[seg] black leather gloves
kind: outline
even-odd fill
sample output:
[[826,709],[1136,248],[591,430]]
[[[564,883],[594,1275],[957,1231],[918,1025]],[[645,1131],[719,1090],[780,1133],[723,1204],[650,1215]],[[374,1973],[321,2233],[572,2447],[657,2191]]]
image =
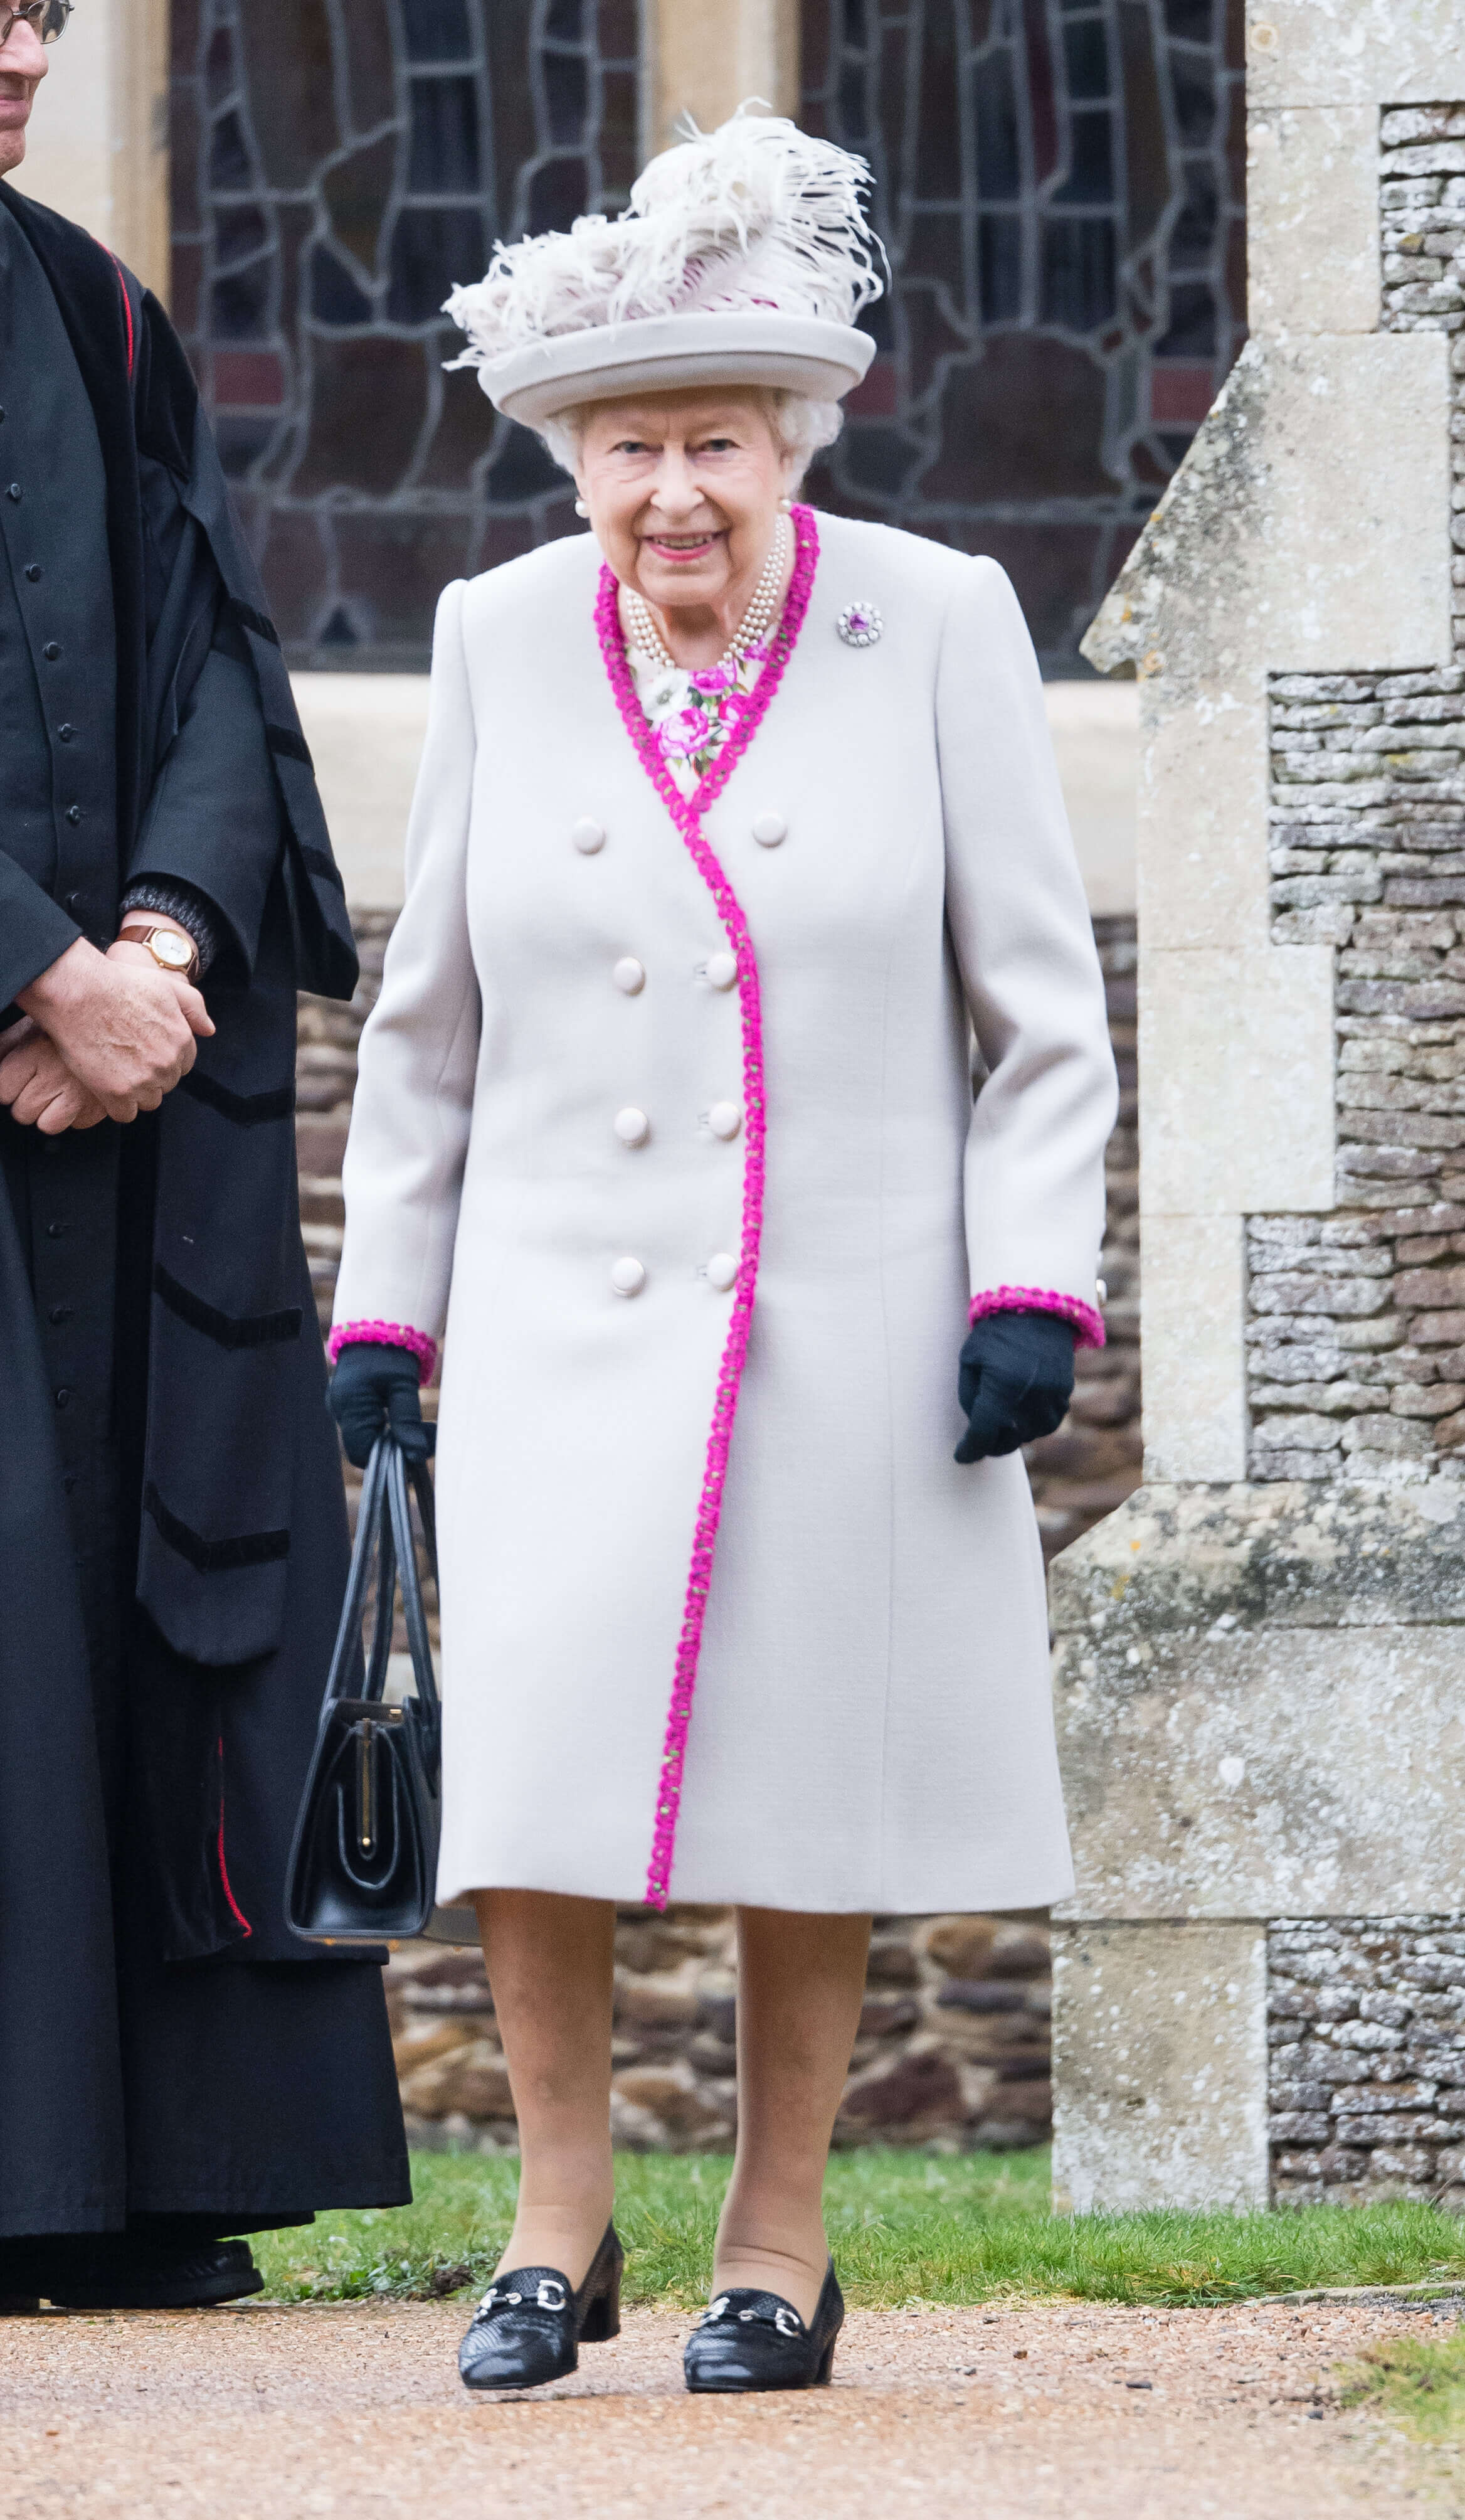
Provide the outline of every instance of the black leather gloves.
[[1075,1328],[1060,1316],[1039,1311],[1001,1311],[980,1318],[971,1328],[960,1352],[959,1397],[970,1422],[954,1455],[959,1464],[1008,1453],[1056,1429],[1065,1414],[1074,1386]]
[[425,1462],[433,1450],[436,1429],[421,1418],[419,1360],[400,1346],[353,1342],[342,1347],[329,1387],[328,1404],[338,1425],[348,1462],[365,1469],[376,1440],[389,1423],[408,1462]]

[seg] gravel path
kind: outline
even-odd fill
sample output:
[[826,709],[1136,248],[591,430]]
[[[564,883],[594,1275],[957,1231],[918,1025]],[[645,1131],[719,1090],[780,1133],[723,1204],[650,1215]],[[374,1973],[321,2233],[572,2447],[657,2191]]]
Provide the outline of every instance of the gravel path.
[[852,2315],[840,2344],[834,2388],[799,2397],[688,2400],[680,2387],[682,2317],[631,2312],[616,2344],[588,2350],[575,2379],[524,2403],[467,2398],[458,2385],[454,2356],[466,2318],[458,2304],[28,2318],[0,2321],[0,2516],[209,2514],[211,2520],[293,2520],[335,2512],[355,2520],[480,2520],[502,2508],[520,2520],[882,2520],[906,2512],[949,2520],[1320,2520],[1409,2509],[1465,2520],[1465,2499],[1451,2455],[1414,2452],[1387,2427],[1337,2408],[1330,2375],[1367,2342],[1429,2324],[1393,2302],[1148,2313],[1086,2306]]

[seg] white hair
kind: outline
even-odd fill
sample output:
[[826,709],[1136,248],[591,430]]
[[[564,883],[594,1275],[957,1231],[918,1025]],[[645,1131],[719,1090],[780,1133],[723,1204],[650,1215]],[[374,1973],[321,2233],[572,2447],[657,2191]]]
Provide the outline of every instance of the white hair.
[[697,131],[649,161],[632,189],[629,208],[612,221],[598,213],[577,218],[568,234],[550,232],[496,248],[485,279],[454,290],[444,308],[469,338],[456,366],[481,366],[532,342],[637,319],[689,311],[744,311],[755,306],[852,325],[862,307],[881,295],[880,248],[866,219],[862,199],[871,180],[865,159],[801,132],[791,120],[743,108],[711,135]]
[[[707,388],[709,395],[726,393],[727,398],[753,403],[767,419],[781,456],[791,469],[790,489],[798,486],[816,453],[836,440],[845,417],[838,401],[821,401],[785,388],[749,385]],[[596,405],[586,402],[538,423],[537,430],[555,462],[573,475],[579,469],[585,428]],[[660,398],[654,393],[643,397],[649,402]]]

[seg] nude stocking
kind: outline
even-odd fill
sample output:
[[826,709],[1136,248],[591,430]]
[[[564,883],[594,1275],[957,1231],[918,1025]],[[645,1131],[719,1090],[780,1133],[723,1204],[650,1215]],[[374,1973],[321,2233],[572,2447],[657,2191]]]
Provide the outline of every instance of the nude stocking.
[[715,2260],[715,2291],[740,2285],[772,2291],[788,2300],[806,2320],[813,2317],[828,2258],[822,2216],[822,2186],[832,2127],[845,2082],[864,1999],[870,1920],[866,1915],[815,1914],[743,1908],[738,1912],[737,2026],[739,2127],[734,2170],[720,2219]]
[[538,1892],[493,1889],[475,1896],[484,1955],[518,2122],[521,2170],[514,2227],[497,2272],[533,2265],[553,2267],[578,2288],[612,2213],[613,2174],[609,2129],[614,1908],[607,1902]]

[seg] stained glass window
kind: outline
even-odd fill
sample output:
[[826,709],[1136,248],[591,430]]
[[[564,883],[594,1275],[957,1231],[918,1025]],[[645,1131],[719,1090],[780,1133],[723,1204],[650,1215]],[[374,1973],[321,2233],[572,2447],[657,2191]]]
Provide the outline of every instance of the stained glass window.
[[866,155],[878,179],[873,211],[891,256],[893,294],[864,318],[880,346],[840,441],[810,478],[819,503],[994,555],[1011,572],[1046,668],[1062,670],[1244,339],[1244,84],[1241,0],[802,0],[804,124]]
[[276,616],[292,662],[422,664],[440,586],[572,527],[571,489],[532,436],[496,419],[470,373],[442,373],[463,338],[439,312],[450,285],[481,276],[494,241],[624,205],[635,173],[639,100],[637,0],[173,0],[172,115],[174,310],[203,386],[237,503],[262,565]]
[[[451,282],[481,274],[493,241],[623,205],[637,165],[637,0],[173,0],[174,296],[241,509],[294,661],[421,664],[440,585],[572,526],[568,487],[533,437],[495,419],[471,375],[441,373],[460,338],[438,311]],[[1240,0],[803,0],[804,120],[870,156],[896,288],[868,316],[881,349],[840,443],[810,482],[821,502],[995,554],[1011,570],[1047,666],[1061,670],[1240,345],[1243,302]]]

